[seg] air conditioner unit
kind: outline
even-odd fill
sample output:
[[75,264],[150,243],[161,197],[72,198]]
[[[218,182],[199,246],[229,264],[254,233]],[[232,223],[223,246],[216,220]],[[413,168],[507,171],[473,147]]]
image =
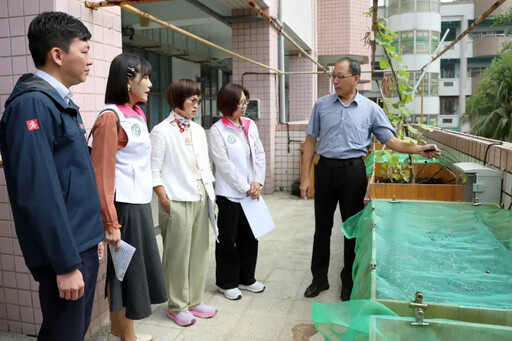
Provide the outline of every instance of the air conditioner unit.
[[496,170],[478,163],[470,162],[463,162],[459,163],[453,163],[456,170],[461,172],[466,175],[466,201],[471,202],[490,202],[500,204],[501,198],[501,185],[503,174],[502,170]]
[[254,120],[255,119],[259,119],[260,117],[260,100],[258,99],[250,99],[244,116]]

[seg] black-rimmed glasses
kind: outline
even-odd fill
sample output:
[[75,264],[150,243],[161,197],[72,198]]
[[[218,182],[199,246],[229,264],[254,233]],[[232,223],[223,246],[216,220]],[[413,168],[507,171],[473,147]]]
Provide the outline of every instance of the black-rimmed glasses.
[[330,74],[329,76],[333,82],[334,81],[337,79],[340,79],[341,80],[355,76],[356,75],[339,75],[332,73],[334,74]]

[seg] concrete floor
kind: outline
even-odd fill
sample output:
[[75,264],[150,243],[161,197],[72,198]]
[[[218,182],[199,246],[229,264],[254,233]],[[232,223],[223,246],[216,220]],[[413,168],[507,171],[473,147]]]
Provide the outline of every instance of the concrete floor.
[[[259,294],[243,292],[243,299],[236,301],[230,301],[217,291],[215,284],[215,274],[214,239],[210,240],[210,257],[204,302],[218,308],[218,314],[210,320],[198,319],[194,325],[184,328],[177,325],[165,316],[166,304],[155,306],[153,314],[144,320],[136,321],[136,331],[153,335],[154,341],[191,340],[215,341],[220,340],[232,341],[257,340],[294,340],[293,329],[309,328],[312,323],[311,312],[311,299],[304,298],[303,293],[311,281],[310,264],[314,227],[313,200],[303,200],[284,192],[278,192],[264,197],[276,224],[276,229],[260,238],[258,262],[255,277],[266,285],[266,290]],[[331,245],[331,261],[329,275],[330,289],[321,293],[314,301],[323,303],[339,301],[340,284],[339,275],[342,265],[342,235],[339,227],[341,222],[338,210],[335,215],[335,220]],[[34,338],[0,332],[0,340],[19,341],[36,340]],[[106,340],[106,331],[89,339],[89,341]],[[320,334],[316,333],[309,340],[323,340]],[[295,340],[308,340],[308,338],[300,339],[297,334]],[[159,235],[157,239],[161,247],[161,239]]]

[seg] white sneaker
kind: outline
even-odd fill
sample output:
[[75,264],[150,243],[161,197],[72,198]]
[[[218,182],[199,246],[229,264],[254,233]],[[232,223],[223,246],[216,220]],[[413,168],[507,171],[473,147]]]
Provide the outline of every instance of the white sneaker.
[[237,300],[242,298],[242,294],[240,290],[238,288],[226,289],[218,288],[221,293],[223,293],[226,298],[230,300]]
[[255,293],[260,293],[264,291],[265,289],[265,285],[257,281],[252,284],[248,286],[244,285],[239,285],[238,288],[240,289],[249,291]]

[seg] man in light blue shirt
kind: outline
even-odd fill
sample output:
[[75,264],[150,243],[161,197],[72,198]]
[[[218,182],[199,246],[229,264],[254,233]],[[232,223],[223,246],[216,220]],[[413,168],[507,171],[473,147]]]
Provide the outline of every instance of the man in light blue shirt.
[[[364,197],[367,186],[367,180],[363,158],[368,152],[373,133],[379,141],[389,148],[401,153],[420,154],[430,159],[441,154],[434,144],[420,146],[407,143],[397,138],[395,130],[383,111],[378,105],[360,94],[356,88],[361,73],[360,64],[356,61],[346,57],[338,61],[331,76],[336,93],[322,97],[316,102],[306,131],[307,135],[304,148],[301,176],[301,197],[309,197],[310,189],[309,172],[316,145],[316,152],[321,156],[315,170],[315,230],[311,268],[313,280],[305,292],[305,297],[316,297],[321,291],[329,289],[327,276],[330,257],[330,241],[336,205],[340,205],[341,216],[344,221],[364,208]],[[349,300],[353,286],[352,273],[352,265],[354,260],[355,239],[344,238],[344,267],[341,273],[342,288],[340,298],[343,301]]]

